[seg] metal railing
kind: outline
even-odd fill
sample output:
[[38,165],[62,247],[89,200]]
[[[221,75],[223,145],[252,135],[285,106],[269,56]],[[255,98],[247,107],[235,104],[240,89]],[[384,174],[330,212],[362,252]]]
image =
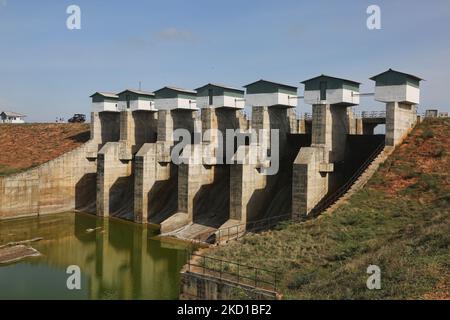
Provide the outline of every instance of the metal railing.
[[[293,214],[285,214],[283,215],[276,216],[245,223],[240,223],[227,227],[219,229],[215,232],[215,242],[218,243],[239,239],[248,232],[257,232],[273,228],[281,222],[293,219]],[[313,208],[309,214],[310,218],[318,215],[324,211],[346,193],[353,185],[374,160],[383,150],[385,146],[385,142],[383,140],[377,147],[368,157],[352,176],[348,180],[348,181],[333,193],[322,200]]]
[[276,291],[279,277],[277,271],[250,266],[217,258],[198,254],[191,252],[188,254],[187,271],[210,276],[223,280],[232,281],[239,284],[257,288],[267,289]]
[[312,113],[302,113],[297,115],[297,119],[302,120],[312,120]]
[[351,177],[348,181],[332,194],[321,201],[310,211],[309,216],[313,217],[318,215],[324,211],[333,204],[347,192],[359,178],[361,175],[369,166],[379,154],[383,151],[385,146],[384,140],[371,154],[359,168]]
[[[357,118],[385,118],[386,116],[386,111],[362,111],[360,112],[353,112],[354,117]],[[298,120],[312,120],[313,116],[312,113],[302,113],[297,115]]]
[[215,233],[215,242],[219,243],[240,238],[248,232],[257,232],[270,229],[274,227],[283,221],[289,220],[291,218],[291,214],[285,214],[283,215],[275,216],[245,223],[240,223],[227,227],[218,229]]
[[359,112],[353,112],[355,118],[385,118],[386,116],[386,111],[363,111]]

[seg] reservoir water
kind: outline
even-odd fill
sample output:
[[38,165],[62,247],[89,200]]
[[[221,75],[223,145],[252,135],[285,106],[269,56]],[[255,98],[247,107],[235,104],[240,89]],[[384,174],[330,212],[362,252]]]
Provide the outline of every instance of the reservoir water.
[[[144,226],[116,219],[104,219],[82,213],[65,213],[60,214],[4,221],[0,221],[0,246],[12,242],[42,237],[44,239],[29,244],[42,254],[37,257],[30,257],[13,264],[0,265],[0,299],[177,299],[179,291],[179,272],[186,261],[186,251],[188,243],[166,240],[156,237],[158,231],[149,226]],[[80,266],[81,274],[81,290],[68,290],[67,280],[70,275],[65,272],[70,265]]]

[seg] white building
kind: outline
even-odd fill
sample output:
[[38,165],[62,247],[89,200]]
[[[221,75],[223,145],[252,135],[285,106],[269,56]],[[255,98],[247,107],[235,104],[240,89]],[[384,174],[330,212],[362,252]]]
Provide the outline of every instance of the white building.
[[420,100],[420,82],[422,79],[413,75],[390,69],[386,71],[370,78],[371,80],[375,81],[375,100],[386,103],[395,102],[409,104],[419,104]]
[[149,111],[156,111],[155,106],[155,94],[152,92],[148,92],[139,90],[127,89],[118,94],[118,110],[123,111],[127,110],[134,111],[142,110]]
[[197,96],[197,92],[195,91],[174,87],[167,86],[155,91],[155,106],[157,110],[172,110],[177,109],[198,110],[196,103]]
[[95,112],[111,111],[112,112],[118,111],[118,98],[119,98],[116,94],[112,93],[101,92],[97,92],[90,96],[92,99],[92,111]]
[[22,114],[14,112],[6,111],[2,111],[0,114],[0,123],[21,123],[25,123],[24,119],[26,116]]
[[239,89],[217,84],[210,83],[206,85],[196,89],[197,93],[197,107],[200,108],[230,108],[241,109],[245,107],[244,90]]
[[284,84],[273,82],[261,79],[245,86],[246,90],[246,105],[250,106],[269,107],[276,107],[274,106],[283,107],[296,107],[298,98],[297,97],[297,87],[292,86]]
[[304,102],[311,105],[326,104],[338,104],[348,106],[358,105],[360,101],[359,96],[359,91],[360,83],[355,81],[330,76],[322,75],[306,80],[301,83],[305,85]]

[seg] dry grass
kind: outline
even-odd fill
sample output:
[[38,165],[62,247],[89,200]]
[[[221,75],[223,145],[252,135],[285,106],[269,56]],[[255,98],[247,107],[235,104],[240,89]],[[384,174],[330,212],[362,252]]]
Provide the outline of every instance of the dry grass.
[[0,155],[0,176],[14,173],[34,167],[51,160],[61,155],[74,149],[88,140],[90,135],[88,124],[0,124],[0,131],[1,150]]

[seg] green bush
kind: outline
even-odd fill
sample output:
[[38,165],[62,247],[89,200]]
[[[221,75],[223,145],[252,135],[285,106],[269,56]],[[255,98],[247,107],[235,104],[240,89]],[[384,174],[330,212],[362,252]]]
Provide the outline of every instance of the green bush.
[[434,137],[434,134],[432,130],[430,129],[426,129],[426,131],[425,129],[421,135],[422,138],[426,140],[426,139],[430,139]]

